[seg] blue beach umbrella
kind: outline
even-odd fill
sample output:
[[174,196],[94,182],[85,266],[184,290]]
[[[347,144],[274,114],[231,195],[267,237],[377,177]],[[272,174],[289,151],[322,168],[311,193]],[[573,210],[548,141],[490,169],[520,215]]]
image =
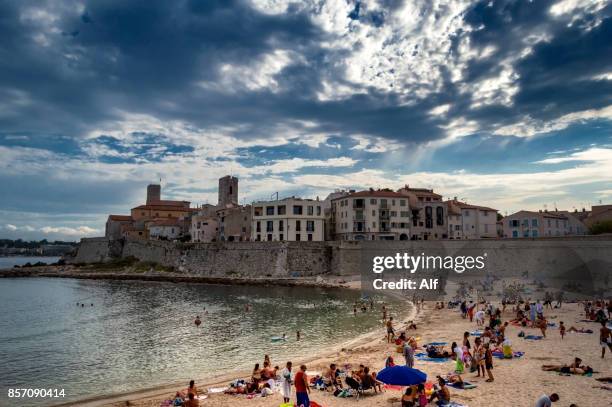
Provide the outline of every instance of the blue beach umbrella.
[[414,385],[424,383],[427,379],[427,374],[419,370],[401,365],[397,365],[395,366],[389,367],[382,370],[377,374],[376,379],[386,384],[404,386]]

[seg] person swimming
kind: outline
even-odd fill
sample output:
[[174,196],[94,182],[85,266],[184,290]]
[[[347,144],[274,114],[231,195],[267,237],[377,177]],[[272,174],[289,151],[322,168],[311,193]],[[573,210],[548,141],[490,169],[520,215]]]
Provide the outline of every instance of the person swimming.
[[200,326],[201,322],[202,322],[200,318],[200,316],[196,316],[196,318],[194,322],[194,323],[196,326]]

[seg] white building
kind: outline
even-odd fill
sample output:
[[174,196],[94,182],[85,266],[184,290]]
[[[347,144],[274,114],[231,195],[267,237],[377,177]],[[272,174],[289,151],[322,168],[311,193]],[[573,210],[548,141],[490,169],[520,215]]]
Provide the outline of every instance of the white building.
[[177,219],[159,219],[146,224],[149,231],[149,239],[161,239],[174,240],[180,238],[182,235],[182,229]]
[[256,202],[252,204],[252,210],[251,239],[257,241],[324,241],[324,215],[322,201],[316,200],[291,197],[280,200]]
[[335,240],[408,240],[410,236],[410,209],[407,197],[389,190],[366,190],[368,191],[353,192],[332,199],[332,208],[331,213]]
[[468,204],[459,201],[455,198],[445,202],[447,206],[449,231],[448,236],[451,239],[470,239],[493,238],[497,238],[497,210],[489,207]]

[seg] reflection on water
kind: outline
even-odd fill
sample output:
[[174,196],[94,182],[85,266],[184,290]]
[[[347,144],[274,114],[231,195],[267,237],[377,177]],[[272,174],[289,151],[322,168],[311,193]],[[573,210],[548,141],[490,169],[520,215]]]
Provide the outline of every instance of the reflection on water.
[[[0,279],[0,378],[0,405],[6,404],[7,388],[65,388],[66,400],[132,390],[251,367],[268,352],[274,364],[280,365],[290,358],[307,357],[331,344],[358,336],[380,323],[380,311],[352,314],[352,305],[360,294],[351,291],[308,288],[228,286],[141,282],[30,278],[26,279]],[[270,338],[285,333],[289,339],[285,342],[272,342]],[[192,323],[197,314],[204,320],[199,329]],[[301,330],[302,342],[295,341],[295,330]],[[254,309],[246,314],[243,309],[248,302]],[[38,405],[53,404],[50,400],[41,400]],[[29,401],[18,405],[37,405]],[[85,307],[76,306],[76,302],[85,303]]]

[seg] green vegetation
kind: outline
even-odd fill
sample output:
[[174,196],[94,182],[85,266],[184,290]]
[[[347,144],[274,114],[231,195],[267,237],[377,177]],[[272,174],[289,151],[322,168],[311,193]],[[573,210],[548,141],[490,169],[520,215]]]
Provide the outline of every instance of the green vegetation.
[[612,233],[612,220],[606,220],[595,223],[591,226],[590,231],[591,234],[595,235],[607,233]]
[[77,242],[53,241],[49,241],[45,239],[38,241],[25,241],[21,239],[11,240],[13,239],[0,239],[0,247],[8,248],[31,249],[36,249],[46,245],[65,245],[76,246]]

